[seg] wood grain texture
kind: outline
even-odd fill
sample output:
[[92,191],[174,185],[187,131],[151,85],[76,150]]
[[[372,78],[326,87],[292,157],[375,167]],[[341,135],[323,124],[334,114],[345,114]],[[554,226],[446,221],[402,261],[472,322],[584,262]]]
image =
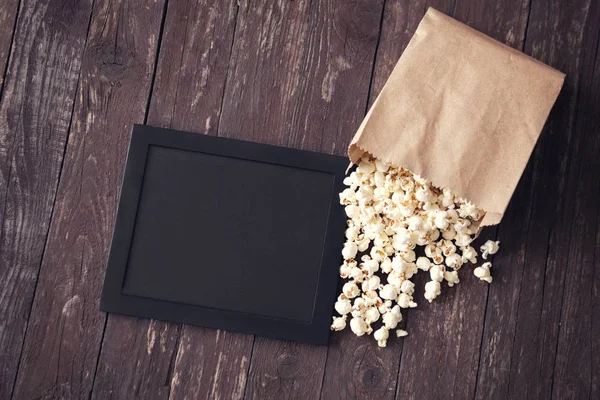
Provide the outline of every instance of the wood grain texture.
[[20,0],[4,0],[0,5],[0,93],[2,92],[2,88],[4,81],[5,72],[13,39],[13,34],[16,27],[15,25],[19,7]]
[[[0,72],[4,71],[8,46],[12,38],[12,26],[16,29],[0,107],[0,280],[2,284],[0,288],[0,398],[9,398],[13,388],[22,349],[37,278],[50,221],[78,79],[91,10],[91,1],[84,1],[73,4],[67,1],[37,1],[24,0],[16,28],[14,24],[17,3],[9,1],[0,4]],[[62,22],[68,18],[72,23],[67,26]]]
[[[565,46],[575,47],[579,40],[581,49],[577,58],[579,64],[577,101],[573,115],[571,161],[566,179],[567,195],[574,209],[568,228],[563,230],[563,239],[570,236],[566,250],[567,262],[557,268],[565,270],[564,289],[561,297],[558,339],[551,395],[552,399],[573,398],[598,398],[600,394],[598,371],[600,361],[599,344],[600,326],[597,321],[598,301],[598,288],[600,248],[598,244],[600,197],[600,101],[600,25],[600,3],[591,1],[588,6],[582,3],[579,10],[588,14],[578,22],[565,20],[571,34]],[[552,55],[560,60],[560,54]],[[546,394],[549,388],[545,386]]]
[[161,1],[148,4],[144,1],[100,1],[95,4],[89,35],[83,60],[81,76],[61,179],[59,185],[53,218],[43,260],[14,394],[17,399],[48,398],[63,398],[86,399],[90,397],[106,316],[98,311],[99,296],[115,215],[125,156],[132,124],[143,120],[149,92],[159,29],[164,7]]
[[171,378],[172,366],[175,361],[175,350],[178,344],[180,326],[166,322],[109,314],[104,335],[102,339],[102,347],[94,382],[92,399],[168,399]]
[[[95,383],[94,398],[105,398],[110,387],[110,398],[164,399],[169,398],[200,398],[203,390],[205,398],[214,390],[213,394],[230,380],[227,365],[239,365],[231,356],[239,344],[236,339],[244,335],[226,334],[169,323],[109,315]],[[216,134],[237,12],[237,4],[233,2],[214,3],[206,0],[170,1],[167,10],[147,122],[152,125],[212,134]],[[241,388],[232,388],[233,392],[243,393],[244,378]],[[190,342],[191,337],[197,338],[192,349]],[[229,398],[227,390],[222,390],[223,398]],[[242,366],[245,378],[247,366]],[[250,362],[247,356],[242,363]]]
[[536,148],[534,155],[525,176],[532,174],[531,180],[522,182],[511,203],[509,218],[505,218],[499,228],[500,237],[505,243],[495,262],[503,269],[497,271],[499,285],[491,285],[483,339],[480,370],[477,386],[477,398],[550,398],[563,290],[565,277],[571,263],[567,257],[574,204],[567,178],[574,154],[572,150],[574,116],[578,88],[582,33],[580,23],[588,12],[586,1],[575,7],[557,2],[533,1],[524,51],[568,74],[565,85]]

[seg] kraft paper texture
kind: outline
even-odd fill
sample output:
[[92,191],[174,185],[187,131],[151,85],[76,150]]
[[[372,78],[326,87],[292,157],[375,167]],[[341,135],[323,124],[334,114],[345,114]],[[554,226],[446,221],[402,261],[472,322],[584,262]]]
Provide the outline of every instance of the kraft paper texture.
[[365,151],[378,158],[405,168],[431,181],[436,186],[450,188],[457,195],[467,199],[487,212],[480,226],[493,225],[500,222],[550,111],[563,84],[564,74],[465,25],[431,8],[424,17],[381,92],[361,124],[348,149],[350,160],[355,163]]

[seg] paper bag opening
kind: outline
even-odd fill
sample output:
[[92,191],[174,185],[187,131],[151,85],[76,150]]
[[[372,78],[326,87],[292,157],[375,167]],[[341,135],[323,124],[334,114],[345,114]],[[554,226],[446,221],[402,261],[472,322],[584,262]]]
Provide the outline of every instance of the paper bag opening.
[[366,152],[377,158],[404,168],[429,180],[436,186],[449,189],[487,212],[480,226],[496,225],[500,222],[564,81],[564,74],[461,23],[431,8],[424,17],[385,85],[360,126],[348,149],[349,158],[354,163]]

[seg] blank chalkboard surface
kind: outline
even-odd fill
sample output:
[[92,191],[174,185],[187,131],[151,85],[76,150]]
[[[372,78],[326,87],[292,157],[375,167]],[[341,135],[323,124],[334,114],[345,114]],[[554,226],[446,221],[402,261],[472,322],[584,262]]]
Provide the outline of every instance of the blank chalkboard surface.
[[101,302],[101,310],[180,322],[326,345],[336,292],[345,217],[337,201],[348,160],[342,157],[136,125],[133,130],[117,219]]

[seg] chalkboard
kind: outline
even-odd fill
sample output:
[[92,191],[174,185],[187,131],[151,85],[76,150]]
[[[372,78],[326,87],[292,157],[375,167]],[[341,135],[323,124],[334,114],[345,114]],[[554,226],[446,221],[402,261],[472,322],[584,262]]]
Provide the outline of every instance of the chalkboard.
[[100,307],[104,311],[206,326],[317,344],[326,344],[336,293],[345,219],[338,198],[348,161],[343,157],[137,125],[133,129],[117,218]]

